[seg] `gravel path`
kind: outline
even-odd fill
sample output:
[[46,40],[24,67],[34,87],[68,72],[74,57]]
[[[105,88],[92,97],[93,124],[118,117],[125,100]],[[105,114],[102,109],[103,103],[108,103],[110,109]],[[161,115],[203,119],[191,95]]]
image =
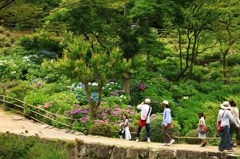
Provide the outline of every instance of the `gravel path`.
[[[127,147],[146,148],[157,149],[161,148],[162,149],[170,149],[175,150],[177,149],[195,151],[199,151],[218,152],[218,147],[216,146],[212,146],[200,147],[199,145],[179,144],[174,144],[170,146],[162,146],[161,143],[157,143],[151,142],[153,143],[142,142],[128,141],[120,139],[101,137],[97,136],[85,135],[78,133],[73,134],[70,132],[66,132],[67,130],[61,130],[34,122],[23,117],[23,116],[9,112],[10,111],[4,111],[1,107],[0,110],[0,132],[4,132],[3,133],[7,132],[29,136],[32,135],[30,136],[36,135],[42,138],[58,139],[65,140],[71,140],[80,139],[87,143],[99,143],[109,145],[115,145]],[[234,153],[239,154],[240,154],[240,148],[234,148]]]

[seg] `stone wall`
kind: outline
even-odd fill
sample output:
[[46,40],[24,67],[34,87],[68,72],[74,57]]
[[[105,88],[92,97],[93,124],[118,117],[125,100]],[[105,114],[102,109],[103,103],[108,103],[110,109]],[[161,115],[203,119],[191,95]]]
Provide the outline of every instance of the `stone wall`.
[[86,143],[85,143],[81,140],[76,140],[76,147],[71,150],[71,159],[236,159],[239,157],[238,156],[231,154],[224,153],[218,152],[205,152],[182,150],[157,149],[142,148],[126,147],[114,146],[100,144]]

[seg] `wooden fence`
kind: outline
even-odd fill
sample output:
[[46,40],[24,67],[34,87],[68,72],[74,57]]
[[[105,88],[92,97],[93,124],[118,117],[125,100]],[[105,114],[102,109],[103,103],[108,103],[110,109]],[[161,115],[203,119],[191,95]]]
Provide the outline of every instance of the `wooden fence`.
[[[43,123],[49,125],[49,124],[32,116],[26,114],[25,111],[28,111],[43,118],[47,119],[56,123],[60,124],[61,126],[66,128],[72,130],[72,127],[77,120],[78,122],[78,119],[72,119],[65,116],[62,116],[58,114],[55,114],[49,111],[43,109],[36,106],[31,105],[22,101],[18,99],[3,95],[0,95],[0,102],[2,102],[4,107],[5,107],[19,113],[24,115],[25,116],[38,122]],[[173,136],[173,138],[178,140],[182,139],[186,140],[187,139],[193,139],[191,140],[200,139],[197,137],[191,137],[177,136]],[[207,140],[212,140],[215,142],[221,138],[217,137],[216,136],[215,134],[214,137],[206,137]],[[68,121],[70,123],[68,124],[64,123],[57,120],[58,119],[63,119]],[[6,103],[14,106],[18,108],[20,109],[18,110],[5,105],[7,104]],[[34,108],[35,110],[29,109],[26,107],[24,106],[28,106],[30,108]],[[136,134],[136,132],[131,132],[132,134]],[[38,111],[35,111],[36,109]],[[41,111],[42,113],[42,114],[40,113]]]

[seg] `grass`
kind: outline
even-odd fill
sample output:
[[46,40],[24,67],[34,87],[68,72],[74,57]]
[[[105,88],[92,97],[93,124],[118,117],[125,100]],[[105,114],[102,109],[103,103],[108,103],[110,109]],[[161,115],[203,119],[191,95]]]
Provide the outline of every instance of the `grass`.
[[67,143],[63,143],[62,141],[54,141],[43,139],[41,139],[37,137],[32,136],[28,137],[12,134],[6,134],[0,133],[0,159],[52,159],[68,159],[69,157],[67,145]]

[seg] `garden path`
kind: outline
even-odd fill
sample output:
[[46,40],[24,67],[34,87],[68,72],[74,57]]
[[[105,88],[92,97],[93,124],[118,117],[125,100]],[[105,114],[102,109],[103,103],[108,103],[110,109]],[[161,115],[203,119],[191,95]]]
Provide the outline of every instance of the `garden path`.
[[[47,126],[48,125],[42,125],[40,124],[27,119],[20,115],[8,111],[4,111],[1,107],[0,109],[0,132],[6,133],[6,132],[25,135],[28,136],[32,136],[36,135],[42,138],[58,139],[65,140],[71,140],[80,139],[87,143],[99,143],[109,145],[117,145],[127,147],[145,148],[147,147],[153,149],[157,149],[162,148],[160,149],[184,150],[199,151],[218,152],[218,147],[216,146],[212,146],[200,147],[199,145],[179,144],[174,144],[171,146],[162,146],[161,143],[151,142],[153,143],[142,142],[128,141],[120,139],[103,137],[87,135],[72,133],[68,132],[66,134],[66,130],[62,130]],[[240,148],[234,148],[234,153],[240,154]]]

